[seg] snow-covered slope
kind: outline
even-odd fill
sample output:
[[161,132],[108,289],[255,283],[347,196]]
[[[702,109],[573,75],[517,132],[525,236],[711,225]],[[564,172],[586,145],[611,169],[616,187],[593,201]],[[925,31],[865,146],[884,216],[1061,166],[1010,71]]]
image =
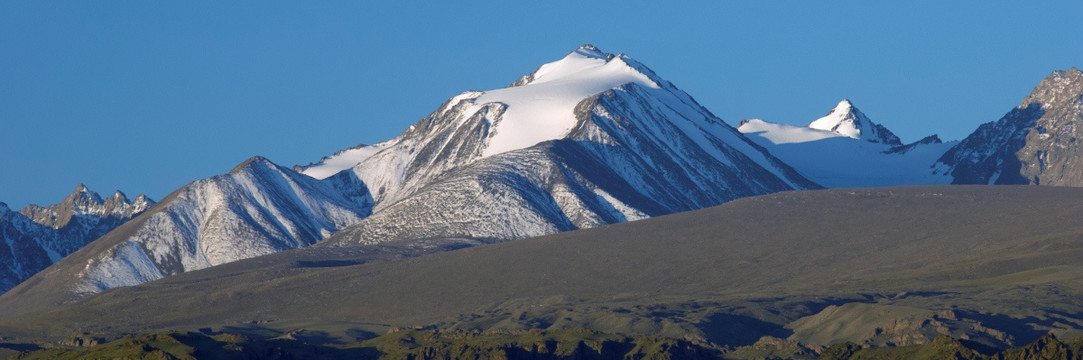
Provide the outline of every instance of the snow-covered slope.
[[335,235],[330,244],[371,243],[427,237],[452,237],[500,241],[601,225],[716,205],[736,198],[784,190],[819,187],[754,144],[694,101],[691,97],[628,56],[607,54],[586,44],[556,62],[547,64],[504,89],[467,92],[457,95],[399,137],[382,143],[384,147],[351,170],[371,188],[375,200],[374,215]]
[[34,222],[56,230],[59,236],[56,242],[49,245],[51,257],[55,263],[59,258],[75,251],[153,206],[155,202],[144,195],[139,195],[131,202],[124,193],[117,191],[108,198],[104,199],[97,193],[86,188],[83,184],[79,184],[73,192],[60,203],[43,207],[32,204],[18,211]]
[[114,287],[133,285],[170,275],[312,244],[328,236],[335,231],[368,215],[372,202],[365,186],[349,172],[318,180],[278,166],[261,157],[255,157],[242,163],[227,174],[193,182],[174,192],[153,208],[57,263],[53,270],[37,275],[25,284],[11,291],[30,291],[38,283],[52,284],[52,289],[60,299],[97,292]]
[[846,136],[832,131],[782,124],[778,124],[769,122],[759,119],[747,119],[741,121],[738,126],[738,130],[745,134],[754,134],[766,140],[772,145],[777,145],[797,143],[802,143]]
[[885,127],[872,122],[868,117],[856,108],[847,98],[837,104],[828,114],[808,124],[808,128],[833,132],[851,138],[894,146],[902,145],[900,139]]
[[1083,146],[1079,141],[1083,136],[1083,72],[1075,68],[1064,71],[1055,71],[1040,82],[1021,104],[997,121],[984,124],[939,159],[938,171],[955,177],[955,183],[966,184],[1023,184],[1069,186],[1083,186]]
[[741,197],[785,190],[818,187],[714,116],[686,94],[627,56],[606,54],[588,44],[516,81],[510,88],[482,92],[470,91],[457,95],[397,137],[378,144],[347,149],[292,172],[257,156],[227,174],[197,181],[174,192],[161,203],[11,291],[9,295],[49,301],[63,301],[110,288],[137,284],[174,274],[315,243],[352,223],[324,244],[380,243],[384,241],[465,238],[467,242],[501,241],[619,222],[710,206]]
[[0,294],[50,265],[108,232],[152,206],[154,202],[141,194],[133,201],[129,201],[125,195],[119,191],[104,201],[99,195],[80,184],[74,192],[57,204],[46,206],[30,205],[15,213],[0,202]]
[[[895,145],[899,140],[887,129],[871,121],[847,100],[843,100],[828,117],[814,121],[807,127],[771,123],[758,119],[743,120],[738,129],[809,179],[827,187],[860,187],[951,183],[952,177],[934,173],[933,163],[955,143],[941,143],[935,135],[909,145]],[[872,138],[866,138],[871,134],[879,134]]]
[[293,170],[297,171],[318,179],[325,179],[342,171],[353,167],[385,148],[389,144],[386,142],[370,145],[361,145],[339,151],[329,156],[324,157],[317,162],[302,166],[294,166]]

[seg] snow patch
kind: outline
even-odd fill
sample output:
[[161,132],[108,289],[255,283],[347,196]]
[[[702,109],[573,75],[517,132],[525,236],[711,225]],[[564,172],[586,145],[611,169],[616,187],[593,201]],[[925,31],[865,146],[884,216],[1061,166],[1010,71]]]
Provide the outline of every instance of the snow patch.
[[349,149],[345,150],[328,157],[315,165],[305,168],[301,173],[320,180],[327,178],[344,170],[349,169],[355,166],[374,155],[388,146],[388,142],[383,142],[378,144]]
[[497,103],[507,104],[507,109],[500,121],[494,124],[489,142],[483,153],[483,157],[528,147],[544,141],[564,138],[577,123],[574,113],[575,106],[585,98],[627,83],[635,83],[652,88],[660,88],[650,78],[631,67],[619,57],[601,58],[591,52],[578,50],[557,61],[543,65],[534,73],[533,80],[524,85],[488,91],[474,100],[476,104]]
[[742,133],[750,135],[757,135],[767,140],[776,145],[782,144],[799,143],[822,140],[823,139],[844,136],[845,135],[829,131],[806,127],[772,123],[758,119],[749,119],[741,122],[737,130]]
[[139,245],[131,240],[116,248],[111,255],[105,255],[92,264],[88,264],[81,283],[76,286],[77,293],[95,293],[111,288],[136,285],[161,278],[163,275]]

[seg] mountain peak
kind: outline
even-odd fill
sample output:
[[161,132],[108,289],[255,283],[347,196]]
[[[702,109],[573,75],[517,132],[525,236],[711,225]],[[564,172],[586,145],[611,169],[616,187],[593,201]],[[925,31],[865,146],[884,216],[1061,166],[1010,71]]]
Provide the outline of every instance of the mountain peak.
[[653,73],[642,69],[643,65],[631,61],[629,57],[606,54],[592,45],[584,45],[559,60],[542,65],[533,73],[521,78],[510,87],[486,91],[472,100],[476,106],[495,103],[506,105],[502,119],[494,123],[490,130],[491,136],[483,152],[484,157],[532,146],[544,141],[563,138],[579,123],[574,112],[577,104],[584,99],[602,92],[629,84],[634,84],[649,88],[657,89],[661,87],[658,81],[652,78]]
[[270,167],[276,167],[278,166],[266,158],[262,156],[257,155],[250,158],[242,162],[234,167],[229,173],[232,174],[236,174],[242,172],[247,169],[259,164]]
[[71,203],[77,206],[85,207],[90,206],[101,205],[103,200],[98,193],[92,191],[83,184],[79,183],[73,192],[69,196],[64,199],[64,203]]
[[583,44],[571,53],[581,55],[586,57],[607,60],[613,56],[604,52],[599,49],[591,44]]
[[842,99],[831,112],[839,112],[843,113],[852,111],[854,107],[852,103],[849,99]]
[[849,99],[843,99],[826,115],[808,124],[809,128],[833,132],[851,138],[890,145],[902,145],[900,139],[886,128],[881,125],[872,122],[868,117],[855,107]]
[[1059,108],[1067,106],[1071,101],[1078,101],[1083,94],[1083,73],[1077,68],[1073,67],[1067,70],[1062,70],[1054,71],[1040,82],[1024,100],[1021,108],[1036,103],[1040,104],[1045,108]]
[[113,198],[121,199],[125,202],[127,202],[127,195],[122,192],[118,190],[110,197]]

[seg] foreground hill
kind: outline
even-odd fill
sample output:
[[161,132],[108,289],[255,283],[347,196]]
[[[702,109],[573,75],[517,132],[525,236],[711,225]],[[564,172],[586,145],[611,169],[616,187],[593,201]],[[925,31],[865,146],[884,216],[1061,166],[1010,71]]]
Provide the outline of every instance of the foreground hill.
[[316,247],[284,252],[187,273],[138,286],[114,289],[63,306],[30,301],[33,297],[0,297],[0,332],[24,341],[89,333],[103,335],[160,330],[210,328],[258,333],[280,333],[300,329],[319,332],[329,339],[359,339],[402,326],[499,330],[586,328],[611,333],[696,339],[699,343],[729,346],[792,344],[814,348],[847,341],[871,345],[902,345],[924,343],[944,334],[990,349],[1024,345],[1049,332],[1068,337],[1083,331],[1083,254],[1082,189],[1049,187],[930,186],[788,192],[742,199],[716,207],[640,221],[517,241],[425,255],[434,249],[420,242],[394,249]]

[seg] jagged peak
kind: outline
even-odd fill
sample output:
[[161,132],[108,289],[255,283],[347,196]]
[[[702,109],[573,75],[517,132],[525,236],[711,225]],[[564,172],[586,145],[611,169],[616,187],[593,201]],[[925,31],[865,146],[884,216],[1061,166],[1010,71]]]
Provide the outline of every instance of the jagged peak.
[[82,183],[79,183],[71,194],[63,200],[66,202],[80,203],[89,202],[88,204],[101,205],[103,201],[99,194],[91,190]]
[[122,191],[118,190],[109,198],[115,198],[124,202],[128,202],[128,199],[126,195]]

